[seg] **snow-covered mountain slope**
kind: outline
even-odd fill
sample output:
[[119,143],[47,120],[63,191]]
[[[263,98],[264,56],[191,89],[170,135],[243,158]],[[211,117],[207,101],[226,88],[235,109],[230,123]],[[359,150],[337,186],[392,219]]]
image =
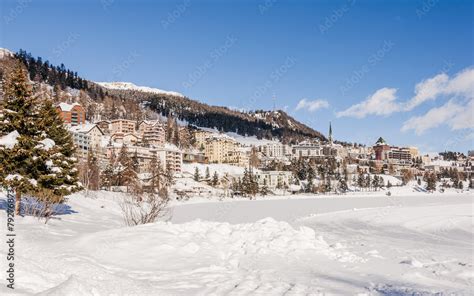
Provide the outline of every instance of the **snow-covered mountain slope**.
[[160,94],[164,94],[182,97],[184,97],[185,96],[180,93],[171,91],[162,90],[157,88],[153,88],[144,86],[138,86],[132,83],[128,82],[94,82],[104,87],[109,89],[126,90],[133,90],[151,93]]
[[0,48],[0,59],[4,58],[5,57],[11,57],[15,54],[9,50],[4,48]]

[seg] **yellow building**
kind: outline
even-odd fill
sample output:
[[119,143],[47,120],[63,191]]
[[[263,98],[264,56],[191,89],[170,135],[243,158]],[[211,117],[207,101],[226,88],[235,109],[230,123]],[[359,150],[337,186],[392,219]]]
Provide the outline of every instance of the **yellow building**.
[[213,135],[205,139],[204,146],[204,151],[205,155],[210,163],[233,163],[235,155],[238,151],[239,145],[233,138],[223,135]]
[[205,146],[206,142],[206,139],[217,133],[218,132],[212,132],[208,130],[197,130],[194,132],[195,142],[196,143],[195,146],[196,148],[200,149]]

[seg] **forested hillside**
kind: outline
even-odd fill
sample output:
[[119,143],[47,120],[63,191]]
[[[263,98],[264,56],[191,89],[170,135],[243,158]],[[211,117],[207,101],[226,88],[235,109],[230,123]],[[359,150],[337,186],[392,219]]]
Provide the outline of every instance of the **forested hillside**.
[[53,98],[57,101],[69,100],[78,101],[86,105],[89,120],[99,117],[103,119],[127,118],[137,120],[147,118],[150,114],[157,113],[166,116],[170,115],[180,120],[197,126],[213,128],[226,132],[234,132],[244,135],[255,136],[266,139],[277,137],[286,142],[292,142],[306,138],[317,138],[326,140],[322,134],[297,121],[283,111],[262,111],[242,112],[219,106],[211,106],[186,97],[164,93],[156,93],[134,90],[105,88],[98,84],[79,76],[77,72],[69,69],[63,64],[56,66],[40,57],[35,57],[23,50],[21,50],[12,57],[4,57],[0,63],[0,76],[2,76],[14,62],[13,58],[19,61],[26,67],[31,80],[46,87]]

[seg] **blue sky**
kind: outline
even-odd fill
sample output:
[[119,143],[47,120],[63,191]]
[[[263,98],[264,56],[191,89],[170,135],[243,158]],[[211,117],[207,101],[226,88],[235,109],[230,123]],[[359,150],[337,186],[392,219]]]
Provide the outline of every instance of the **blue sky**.
[[[118,0],[64,1],[6,0],[1,5],[0,46],[16,51],[22,48],[55,64],[63,63],[87,79],[98,81],[129,81],[136,84],[176,91],[206,103],[246,109],[269,109],[273,107],[272,95],[276,98],[276,107],[285,110],[299,120],[325,133],[331,120],[336,139],[372,144],[380,135],[394,145],[414,145],[426,152],[449,150],[466,151],[473,148],[473,37],[474,5],[472,1],[447,1],[435,0],[413,1],[284,1],[280,0],[244,1],[122,1]],[[423,81],[418,96],[414,87]]]

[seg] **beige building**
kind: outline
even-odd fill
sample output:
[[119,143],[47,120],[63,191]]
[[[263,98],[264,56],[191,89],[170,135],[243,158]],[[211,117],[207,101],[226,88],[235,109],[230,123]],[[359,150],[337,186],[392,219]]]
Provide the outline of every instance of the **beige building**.
[[135,134],[131,133],[127,133],[117,132],[118,133],[114,133],[111,137],[111,141],[115,143],[119,143],[127,145],[135,145],[139,143],[141,139]]
[[243,167],[248,167],[249,165],[250,159],[249,154],[250,156],[250,150],[242,147],[238,147],[234,150],[229,151],[225,161],[226,163],[235,165]]
[[152,145],[161,146],[165,145],[165,128],[164,123],[158,121],[143,121],[139,123],[138,128],[138,133],[144,143]]
[[201,149],[201,147],[204,147],[206,143],[206,139],[216,134],[217,134],[217,132],[213,132],[206,130],[201,130],[199,129],[194,132],[195,141],[196,145],[195,143],[196,148]]
[[237,152],[239,145],[237,141],[230,137],[223,135],[213,135],[207,138],[204,144],[204,151],[205,155],[210,163],[231,163],[235,162],[235,155]]
[[[148,147],[132,145],[131,146],[127,145],[127,150],[130,157],[136,155],[138,159],[139,165],[139,173],[148,173],[150,169],[150,165],[151,161],[154,157],[158,157],[163,170],[171,169],[175,173],[180,173],[182,170],[183,155],[181,151],[174,145],[167,144],[162,147]],[[113,153],[117,156],[120,152],[121,146],[120,144],[110,145],[106,147],[105,159],[109,159]]]
[[117,120],[112,120],[110,124],[110,131],[112,134],[117,133],[122,133],[126,134],[131,133],[135,133],[136,129],[135,127],[136,123],[136,122],[132,120],[122,119],[115,119]]

